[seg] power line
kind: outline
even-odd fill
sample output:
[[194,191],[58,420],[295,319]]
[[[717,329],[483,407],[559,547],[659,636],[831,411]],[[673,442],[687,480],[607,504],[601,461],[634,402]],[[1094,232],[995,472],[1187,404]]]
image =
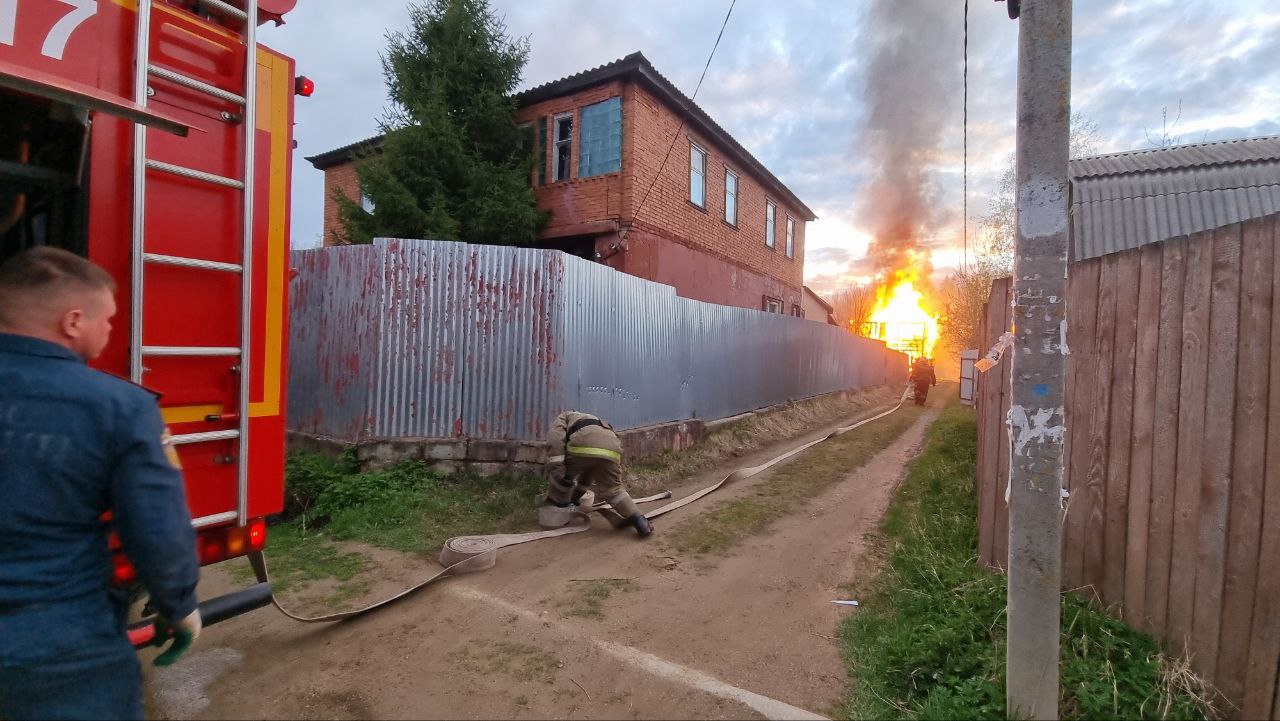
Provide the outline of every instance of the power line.
[[[650,193],[663,172],[676,143],[685,124],[685,120],[682,118],[666,154],[658,170],[632,216],[632,225],[636,221]],[[712,49],[708,57],[701,75],[690,100],[695,100],[707,73],[710,64],[715,54],[733,10],[736,0],[731,1]],[[630,224],[621,234],[618,243],[621,244],[626,238],[631,228]]]
[[967,100],[968,92],[967,76],[968,54],[968,34],[969,2],[965,0],[964,4],[963,79],[963,120],[962,124],[963,144],[963,188],[962,192],[963,254],[963,261],[962,268],[967,272],[968,221],[967,212]]

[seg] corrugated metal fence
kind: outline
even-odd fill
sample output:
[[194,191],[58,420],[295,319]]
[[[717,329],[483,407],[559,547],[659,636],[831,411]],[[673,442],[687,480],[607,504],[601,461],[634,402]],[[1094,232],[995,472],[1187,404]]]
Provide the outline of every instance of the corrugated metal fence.
[[[1176,653],[1190,656],[1194,670],[1216,685],[1242,718],[1280,718],[1277,673],[1280,662],[1280,256],[1280,214],[1073,264],[1068,289],[1067,443],[1065,469],[1070,498],[1064,523],[1063,582],[1116,609],[1129,624],[1157,636]],[[1009,462],[1009,440],[1004,420],[1009,407],[1008,360],[979,378],[979,554],[988,566],[1003,567],[1007,562],[1008,516],[1004,498]],[[1011,323],[1009,280],[994,283],[982,332],[990,345]]]
[[481,246],[450,242],[381,239],[370,245],[296,251],[291,324],[290,430],[350,441],[395,437],[542,440],[553,417],[566,407],[596,413],[622,429],[693,418],[716,419],[790,400],[887,383],[906,383],[906,356],[819,322],[711,304],[676,297],[674,289],[554,251]]

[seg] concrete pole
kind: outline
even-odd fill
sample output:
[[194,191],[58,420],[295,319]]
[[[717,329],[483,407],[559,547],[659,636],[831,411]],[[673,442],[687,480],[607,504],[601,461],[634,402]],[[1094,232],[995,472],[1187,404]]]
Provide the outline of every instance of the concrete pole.
[[1072,0],[1023,0],[1020,15],[1017,122],[1017,241],[1014,264],[1014,351],[1011,363],[1011,401],[1009,415],[1012,460],[1010,466],[1007,671],[1007,711],[1010,718],[1058,719],[1062,485],[1063,474],[1065,342],[1065,297],[1068,244],[1068,156],[1072,30]]

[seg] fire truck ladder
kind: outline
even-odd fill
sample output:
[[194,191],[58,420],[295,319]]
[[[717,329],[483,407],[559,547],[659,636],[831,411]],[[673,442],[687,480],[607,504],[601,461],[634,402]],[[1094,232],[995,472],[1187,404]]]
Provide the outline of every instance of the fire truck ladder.
[[[146,107],[150,93],[148,82],[152,76],[243,106],[243,179],[229,178],[148,158],[145,125],[134,126],[132,234],[132,279],[130,379],[140,384],[145,370],[143,363],[147,356],[238,357],[239,388],[237,410],[238,429],[177,435],[172,438],[174,444],[191,444],[233,440],[237,442],[237,507],[233,510],[195,519],[192,524],[198,528],[234,521],[240,526],[247,524],[249,413],[252,263],[254,220],[254,189],[257,65],[257,0],[245,0],[243,10],[220,0],[201,0],[205,9],[244,21],[245,75],[244,94],[236,94],[150,63],[152,0],[138,0],[134,92],[136,104]],[[242,252],[240,264],[146,252],[145,234],[146,188],[148,171],[161,173],[240,190],[243,198]],[[162,346],[144,345],[143,314],[145,295],[145,268],[147,264],[175,266],[210,272],[239,274],[241,279],[240,345],[236,347]]]

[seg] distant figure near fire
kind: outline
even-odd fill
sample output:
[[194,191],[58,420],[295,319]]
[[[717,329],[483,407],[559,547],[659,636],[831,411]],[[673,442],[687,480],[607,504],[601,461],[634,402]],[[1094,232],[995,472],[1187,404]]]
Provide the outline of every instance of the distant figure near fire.
[[920,357],[913,364],[909,376],[913,389],[913,396],[916,405],[924,405],[929,387],[938,384],[931,360],[925,357]]

